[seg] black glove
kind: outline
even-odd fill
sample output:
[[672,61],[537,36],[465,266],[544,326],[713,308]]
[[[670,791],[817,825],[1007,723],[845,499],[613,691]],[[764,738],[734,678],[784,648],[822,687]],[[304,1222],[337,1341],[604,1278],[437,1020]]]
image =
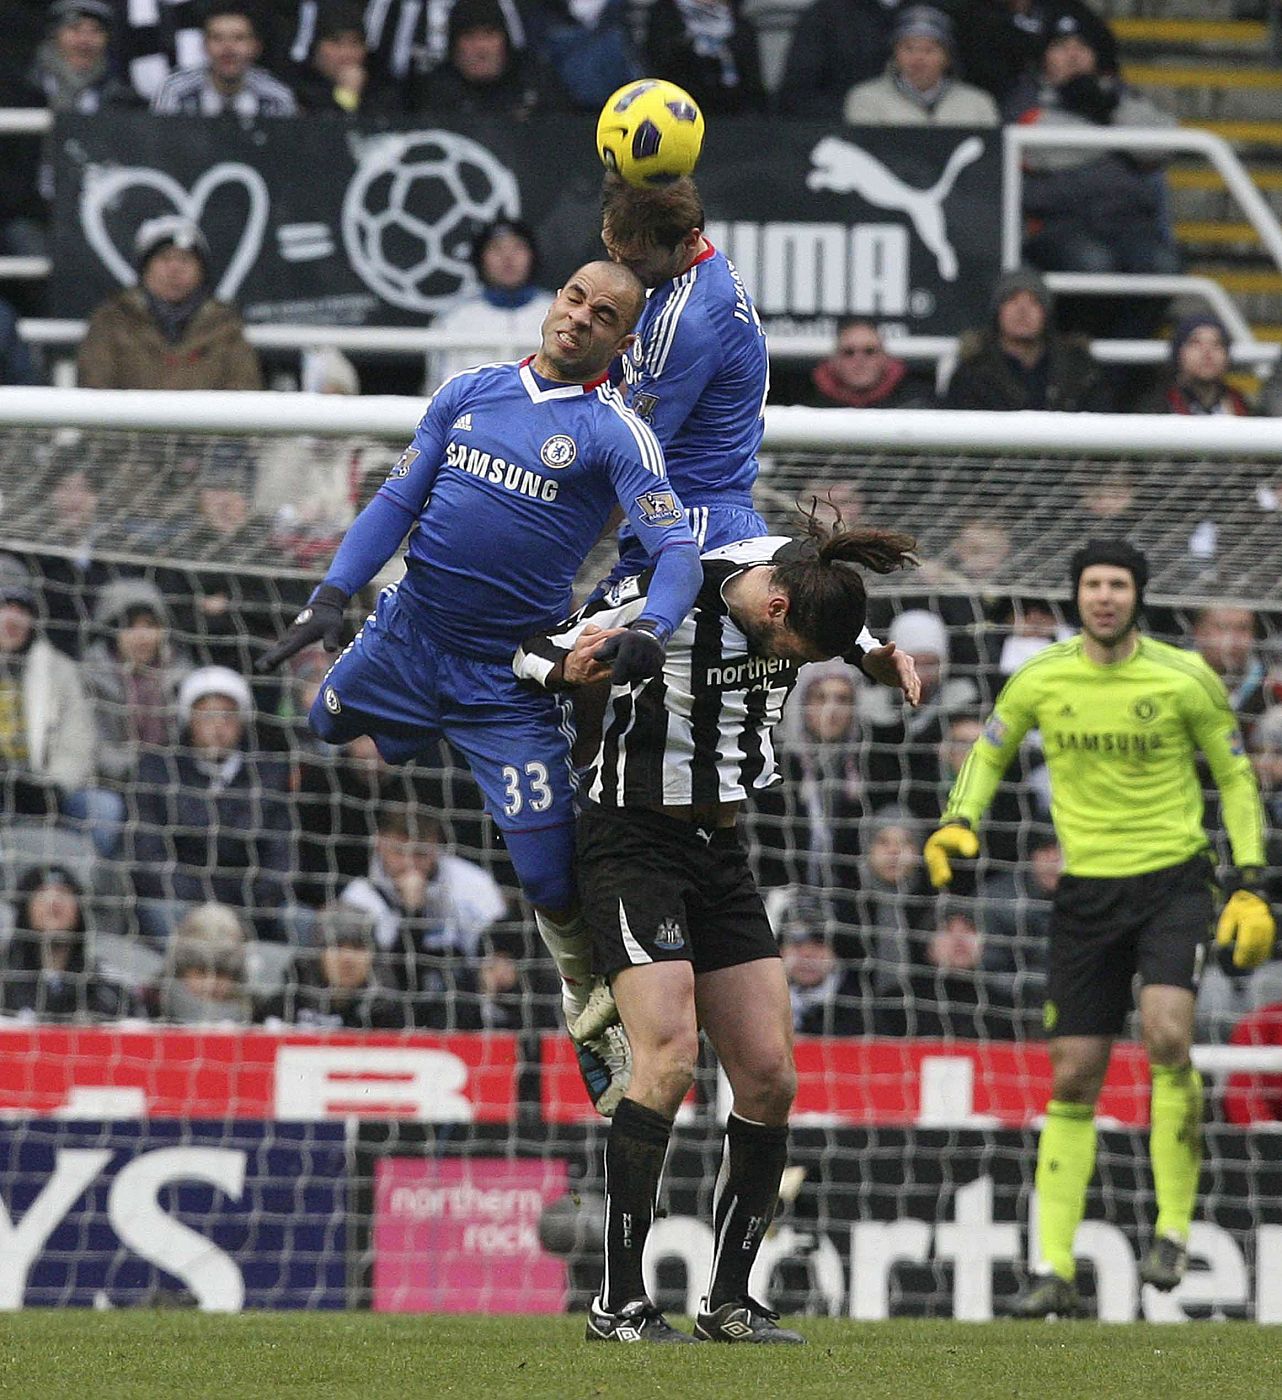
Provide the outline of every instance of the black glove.
[[643,619],[631,625],[626,631],[608,639],[596,654],[596,659],[602,662],[613,660],[610,679],[612,685],[629,685],[639,681],[654,678],[662,673],[666,651],[666,639],[656,623]]
[[1092,74],[1081,74],[1069,80],[1057,89],[1059,105],[1066,110],[1076,114],[1095,124],[1108,124],[1120,100],[1120,95],[1115,85]]
[[282,640],[255,660],[255,671],[262,672],[272,670],[293,655],[318,641],[322,641],[326,651],[335,652],[341,649],[345,610],[349,597],[338,588],[330,585],[320,585],[305,608],[294,618]]

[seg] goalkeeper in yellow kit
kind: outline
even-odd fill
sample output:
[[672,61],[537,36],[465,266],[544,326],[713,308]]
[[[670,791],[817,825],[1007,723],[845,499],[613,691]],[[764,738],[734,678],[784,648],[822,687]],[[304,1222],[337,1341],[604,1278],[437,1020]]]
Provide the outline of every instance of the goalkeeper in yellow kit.
[[1026,733],[1039,728],[1051,777],[1053,818],[1066,861],[1050,924],[1046,1021],[1054,1086],[1039,1144],[1036,1178],[1042,1271],[1032,1276],[1011,1307],[1017,1317],[1080,1315],[1072,1246],[1096,1160],[1094,1108],[1106,1073],[1113,1041],[1123,1030],[1138,972],[1140,1027],[1152,1074],[1150,1151],[1158,1213],[1152,1246],[1141,1263],[1141,1280],[1167,1291],[1183,1278],[1201,1160],[1202,1080],[1190,1060],[1196,986],[1215,912],[1196,751],[1203,751],[1220,794],[1234,866],[1215,936],[1240,968],[1254,967],[1271,955],[1276,927],[1262,888],[1264,841],[1260,795],[1222,683],[1200,656],[1140,635],[1138,621],[1148,569],[1144,555],[1122,540],[1090,541],[1072,560],[1073,590],[1082,625],[1080,634],[1039,653],[1012,674],[955,782],[940,826],[924,846],[928,873],[936,888],[952,881],[952,859],[978,854],[976,827]]

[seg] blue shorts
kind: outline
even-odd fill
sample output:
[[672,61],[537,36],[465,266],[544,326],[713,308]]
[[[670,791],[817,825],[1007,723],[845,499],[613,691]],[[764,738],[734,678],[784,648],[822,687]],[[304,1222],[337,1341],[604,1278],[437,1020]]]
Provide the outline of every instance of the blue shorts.
[[524,833],[574,822],[574,783],[570,757],[573,729],[567,711],[555,698],[518,681],[509,664],[469,658],[445,649],[427,637],[410,607],[402,603],[395,587],[381,592],[375,610],[324,678],[310,714],[312,729],[325,741],[340,745],[363,733],[370,735],[387,763],[405,763],[431,748],[442,735],[464,756],[482,791],[487,809],[502,832]]
[[[686,508],[685,514],[701,553],[746,539],[759,537],[770,533],[767,523],[754,509],[736,505],[709,505]],[[645,571],[650,565],[650,559],[635,536],[626,527],[619,532],[619,562],[595,592],[594,597],[616,581]]]

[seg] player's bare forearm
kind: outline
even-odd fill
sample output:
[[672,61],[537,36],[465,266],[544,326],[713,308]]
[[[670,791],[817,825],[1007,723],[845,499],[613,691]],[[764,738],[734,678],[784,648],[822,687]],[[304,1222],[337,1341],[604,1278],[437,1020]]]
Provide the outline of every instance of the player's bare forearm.
[[891,642],[866,653],[862,660],[862,667],[866,675],[877,682],[901,690],[908,705],[915,707],[919,704],[921,696],[921,685],[912,656],[898,649],[895,643]]
[[596,654],[609,638],[618,635],[627,629],[615,628],[603,629],[589,624],[576,639],[573,647],[558,665],[560,683],[569,687],[590,685],[609,678],[613,663],[596,661]]

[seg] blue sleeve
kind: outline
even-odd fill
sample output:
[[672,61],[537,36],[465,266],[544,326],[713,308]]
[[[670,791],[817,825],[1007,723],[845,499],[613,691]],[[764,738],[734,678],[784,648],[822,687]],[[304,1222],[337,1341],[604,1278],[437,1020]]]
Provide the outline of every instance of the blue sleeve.
[[723,366],[723,346],[710,323],[693,321],[694,309],[677,322],[676,332],[654,376],[645,372],[633,387],[633,396],[643,393],[654,395],[654,403],[646,419],[663,443],[673,441],[708,385]]
[[659,623],[670,636],[690,610],[703,580],[698,545],[691,531],[685,509],[667,477],[662,452],[654,433],[631,412],[622,409],[605,448],[605,459],[617,496],[639,541],[656,564],[644,616]]
[[453,415],[456,380],[449,380],[432,399],[419,424],[413,440],[391,470],[383,485],[349,528],[322,583],[337,588],[350,597],[371,580],[394,553],[425,506],[443,457],[445,440]]
[[660,624],[666,638],[672,634],[690,611],[703,581],[702,563],[697,545],[692,539],[690,543],[675,542],[664,548],[657,559],[642,617]]

